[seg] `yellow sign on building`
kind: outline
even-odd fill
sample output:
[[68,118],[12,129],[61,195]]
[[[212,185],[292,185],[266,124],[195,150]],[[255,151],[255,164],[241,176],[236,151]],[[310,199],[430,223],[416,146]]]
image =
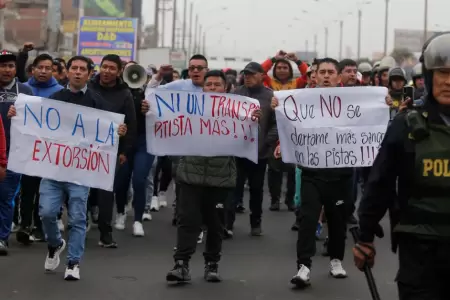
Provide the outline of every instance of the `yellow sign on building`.
[[77,31],[77,27],[78,23],[77,20],[64,20],[63,23],[63,33],[76,33]]

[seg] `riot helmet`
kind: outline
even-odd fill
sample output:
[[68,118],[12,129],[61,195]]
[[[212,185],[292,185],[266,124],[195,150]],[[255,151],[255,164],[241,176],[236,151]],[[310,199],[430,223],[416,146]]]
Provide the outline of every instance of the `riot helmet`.
[[423,46],[422,56],[420,57],[420,61],[422,64],[422,70],[425,82],[426,93],[430,99],[434,99],[433,88],[433,74],[434,70],[443,69],[450,69],[450,32],[442,32],[429,39]]
[[387,56],[382,59],[378,68],[378,72],[381,72],[386,71],[392,68],[396,67],[396,62],[394,58],[390,56]]
[[378,71],[378,69],[380,65],[381,61],[378,61],[374,63],[372,71],[373,73],[377,73]]
[[372,71],[372,66],[367,62],[363,62],[358,65],[358,71],[362,74],[371,73]]
[[413,79],[414,81],[414,79],[423,77],[422,69],[422,65],[423,64],[419,63],[417,64],[413,67],[412,74],[411,74]]

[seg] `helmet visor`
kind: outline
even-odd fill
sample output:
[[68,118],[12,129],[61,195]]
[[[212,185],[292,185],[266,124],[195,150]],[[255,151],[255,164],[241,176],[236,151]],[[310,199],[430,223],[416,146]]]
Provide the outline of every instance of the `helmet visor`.
[[450,69],[450,34],[444,34],[439,36],[432,40],[424,51],[423,56],[425,68],[428,70],[439,69],[444,69],[442,68]]

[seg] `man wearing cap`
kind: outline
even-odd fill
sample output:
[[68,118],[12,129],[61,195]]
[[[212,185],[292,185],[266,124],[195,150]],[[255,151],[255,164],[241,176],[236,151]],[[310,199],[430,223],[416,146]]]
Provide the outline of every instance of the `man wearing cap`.
[[[6,50],[0,51],[0,113],[3,120],[7,145],[7,155],[9,154],[10,144],[10,120],[7,116],[9,106],[15,102],[18,94],[21,93],[32,95],[32,91],[31,88],[19,82],[16,78],[16,65],[17,57],[11,52]],[[5,179],[0,182],[0,255],[8,255],[8,240],[14,215],[13,202],[15,197],[19,190],[20,175],[9,170],[7,170]]]
[[[260,108],[262,115],[259,122],[258,151],[258,163],[256,164],[245,158],[236,158],[237,170],[237,180],[235,194],[235,204],[243,197],[243,187],[247,177],[250,188],[250,201],[249,205],[251,213],[250,215],[251,235],[256,236],[262,235],[261,223],[263,195],[263,188],[268,157],[270,150],[275,144],[277,140],[277,134],[276,121],[274,112],[271,108],[271,101],[274,96],[273,91],[265,87],[263,83],[264,69],[259,63],[251,62],[241,71],[244,77],[244,85],[236,88],[234,94],[245,96],[256,99],[260,102]],[[228,221],[227,230],[232,231],[234,220],[234,213]]]

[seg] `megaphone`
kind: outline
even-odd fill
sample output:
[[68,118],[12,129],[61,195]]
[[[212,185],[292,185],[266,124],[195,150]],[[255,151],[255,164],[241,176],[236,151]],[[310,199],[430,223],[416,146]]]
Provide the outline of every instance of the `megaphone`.
[[123,80],[127,83],[129,87],[133,89],[140,88],[146,83],[147,79],[147,74],[145,68],[139,65],[136,64],[134,65],[129,66],[124,70],[123,75]]

